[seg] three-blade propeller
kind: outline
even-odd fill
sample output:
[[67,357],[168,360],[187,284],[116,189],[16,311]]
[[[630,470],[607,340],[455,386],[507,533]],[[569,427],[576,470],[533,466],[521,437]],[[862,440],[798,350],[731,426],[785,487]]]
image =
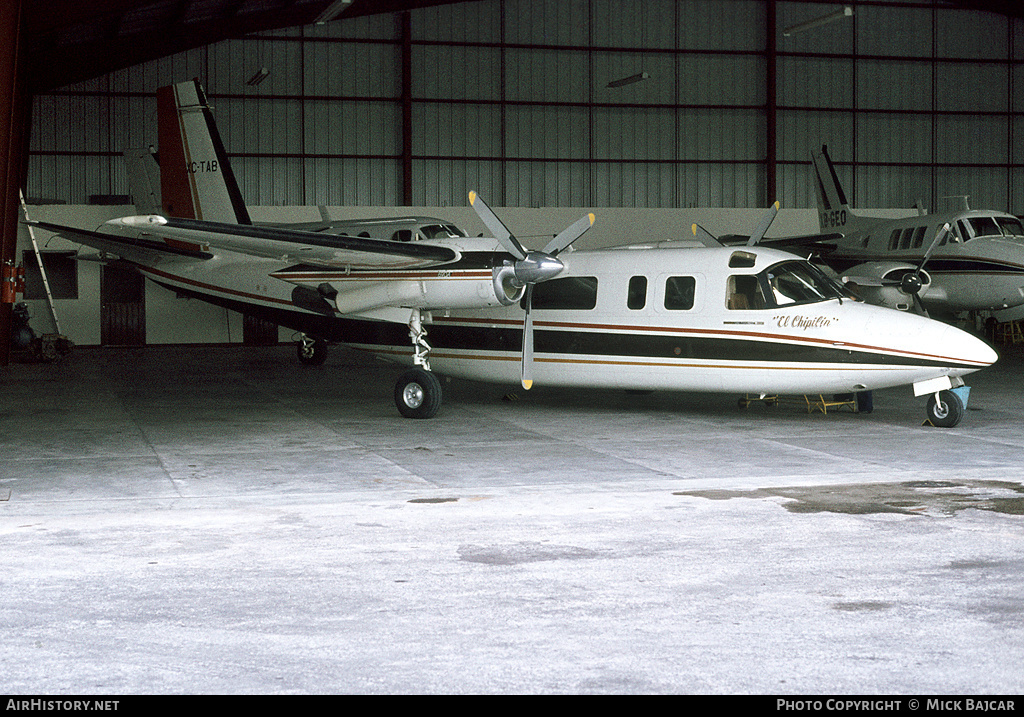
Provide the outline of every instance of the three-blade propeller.
[[531,313],[533,288],[535,284],[554,278],[564,270],[564,263],[556,257],[581,236],[593,225],[595,218],[593,213],[588,214],[556,235],[540,252],[527,250],[479,196],[476,192],[469,192],[469,201],[481,220],[499,242],[516,260],[512,263],[513,277],[510,282],[516,289],[525,287],[523,304],[525,309],[521,370],[521,383],[525,389],[530,389],[533,383],[532,372],[534,335]]
[[866,276],[844,276],[842,281],[861,285],[877,287],[890,286],[897,286],[901,292],[912,297],[918,313],[926,314],[921,303],[919,295],[923,287],[922,275],[925,266],[936,249],[942,242],[951,229],[950,224],[946,223],[938,229],[934,238],[914,271],[908,271],[898,278],[882,278]]
[[693,224],[691,228],[695,238],[706,246],[712,247],[730,245],[734,244],[739,240],[746,239],[746,246],[755,246],[762,240],[778,214],[780,204],[777,200],[762,217],[749,237],[741,237],[733,235],[724,235],[720,237],[715,236],[698,224]]

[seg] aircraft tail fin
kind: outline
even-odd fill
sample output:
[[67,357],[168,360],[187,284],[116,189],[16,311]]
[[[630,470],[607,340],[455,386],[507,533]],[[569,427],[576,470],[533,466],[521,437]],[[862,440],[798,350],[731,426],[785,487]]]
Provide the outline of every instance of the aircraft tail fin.
[[816,176],[816,186],[819,213],[850,209],[848,201],[839,180],[828,152],[827,146],[823,145],[820,151],[812,153],[812,161]]
[[820,151],[810,153],[815,174],[814,182],[816,190],[820,229],[824,232],[831,231],[839,231],[847,234],[852,232],[868,230],[877,220],[858,214],[851,208],[828,152],[827,146],[823,145]]
[[204,92],[197,79],[159,88],[157,92],[159,125],[161,196],[162,213],[167,216],[237,224],[252,223],[238,187]]
[[160,172],[158,162],[151,147],[125,150],[123,154],[126,165],[131,195],[138,215],[162,214]]

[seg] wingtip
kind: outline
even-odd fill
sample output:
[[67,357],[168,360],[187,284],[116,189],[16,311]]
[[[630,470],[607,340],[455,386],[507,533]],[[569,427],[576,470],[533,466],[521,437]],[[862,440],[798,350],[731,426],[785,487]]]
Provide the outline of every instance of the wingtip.
[[595,223],[595,214],[593,213],[589,213],[588,215],[591,226]]
[[475,202],[477,195],[475,191],[470,191],[469,194],[469,201],[472,206]]
[[697,234],[697,224],[693,223],[691,227],[691,230],[694,236],[698,235]]
[[778,200],[774,202],[774,207],[776,211],[780,209],[780,203]]
[[522,383],[523,388],[526,390],[530,390],[533,384],[532,380],[523,379],[521,383]]

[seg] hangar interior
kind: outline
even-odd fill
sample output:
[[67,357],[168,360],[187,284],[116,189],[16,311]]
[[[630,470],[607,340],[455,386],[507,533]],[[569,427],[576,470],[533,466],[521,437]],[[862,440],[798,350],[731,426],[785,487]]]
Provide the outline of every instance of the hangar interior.
[[[825,2],[745,0],[638,0],[627,5],[611,0],[369,3],[360,0],[339,6],[340,16],[320,25],[309,19],[327,3],[124,2],[98,6],[102,11],[79,27],[44,36],[50,54],[102,44],[139,49],[161,25],[177,29],[170,35],[223,38],[59,86],[45,86],[74,75],[43,72],[33,95],[25,188],[33,217],[88,225],[131,212],[123,151],[156,145],[156,88],[198,77],[207,91],[245,200],[263,220],[309,219],[322,204],[337,218],[416,212],[450,218],[474,235],[483,229],[467,206],[466,193],[475,189],[517,226],[544,233],[560,225],[561,208],[594,209],[599,219],[585,246],[673,238],[699,220],[722,232],[746,230],[775,199],[784,209],[773,233],[814,231],[816,220],[808,152],[827,143],[853,206],[911,212],[916,202],[934,210],[967,194],[972,206],[1024,213],[1024,122],[1020,94],[1024,61],[1024,22],[1014,4],[901,1]],[[123,287],[112,271],[104,284],[145,304],[133,334],[103,336],[100,267],[67,260],[74,246],[55,239],[45,245],[56,272],[64,271],[56,303],[69,337],[78,344],[233,342],[273,335],[232,313],[191,302],[187,310],[159,286]],[[284,8],[273,19],[275,28],[246,34],[242,20],[286,5],[307,24],[290,26]],[[35,322],[46,324],[48,312],[38,292],[25,296]],[[79,74],[102,70],[104,64],[87,55]],[[20,231],[20,262],[27,237]]]
[[[737,401],[733,394],[534,387],[529,393],[458,378],[445,384],[446,408],[430,421],[405,420],[390,405],[393,375],[362,353],[338,351],[322,366],[298,366],[292,346],[239,346],[288,340],[285,333],[69,254],[79,247],[39,233],[63,330],[85,349],[53,363],[28,362],[0,368],[0,538],[5,548],[0,593],[0,683],[7,694],[102,695],[125,709],[138,694],[587,693],[743,694],[779,712],[774,695],[858,695],[827,708],[896,710],[923,694],[948,709],[1011,709],[1024,687],[1024,561],[1020,349],[972,376],[970,414],[957,428],[926,427],[909,386],[877,391],[872,414]],[[32,217],[86,228],[131,211],[121,152],[156,141],[156,88],[198,77],[204,84],[254,220],[310,219],[322,204],[336,217],[423,214],[449,218],[472,235],[484,230],[465,199],[475,189],[523,236],[539,237],[594,211],[588,246],[677,237],[696,220],[715,232],[748,232],[774,198],[784,206],[772,232],[813,233],[818,227],[807,154],[827,142],[853,205],[897,217],[969,193],[972,205],[1024,214],[1023,10],[1019,2],[915,0],[479,0],[459,2],[428,0],[15,0],[0,4],[0,40],[11,27],[8,10],[24,8],[23,92],[31,98],[22,176],[7,185],[8,211],[24,185]],[[3,259],[26,250],[26,234],[6,212]],[[113,303],[134,328],[111,334],[103,312]],[[28,297],[35,327],[48,330],[45,301]],[[29,274],[25,297],[42,291]]]

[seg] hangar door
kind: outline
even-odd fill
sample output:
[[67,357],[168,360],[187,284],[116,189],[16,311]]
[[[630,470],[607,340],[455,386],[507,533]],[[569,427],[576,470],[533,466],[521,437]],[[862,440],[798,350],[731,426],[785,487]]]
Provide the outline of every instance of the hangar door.
[[145,278],[135,270],[112,263],[103,266],[101,276],[101,344],[107,346],[145,346]]

